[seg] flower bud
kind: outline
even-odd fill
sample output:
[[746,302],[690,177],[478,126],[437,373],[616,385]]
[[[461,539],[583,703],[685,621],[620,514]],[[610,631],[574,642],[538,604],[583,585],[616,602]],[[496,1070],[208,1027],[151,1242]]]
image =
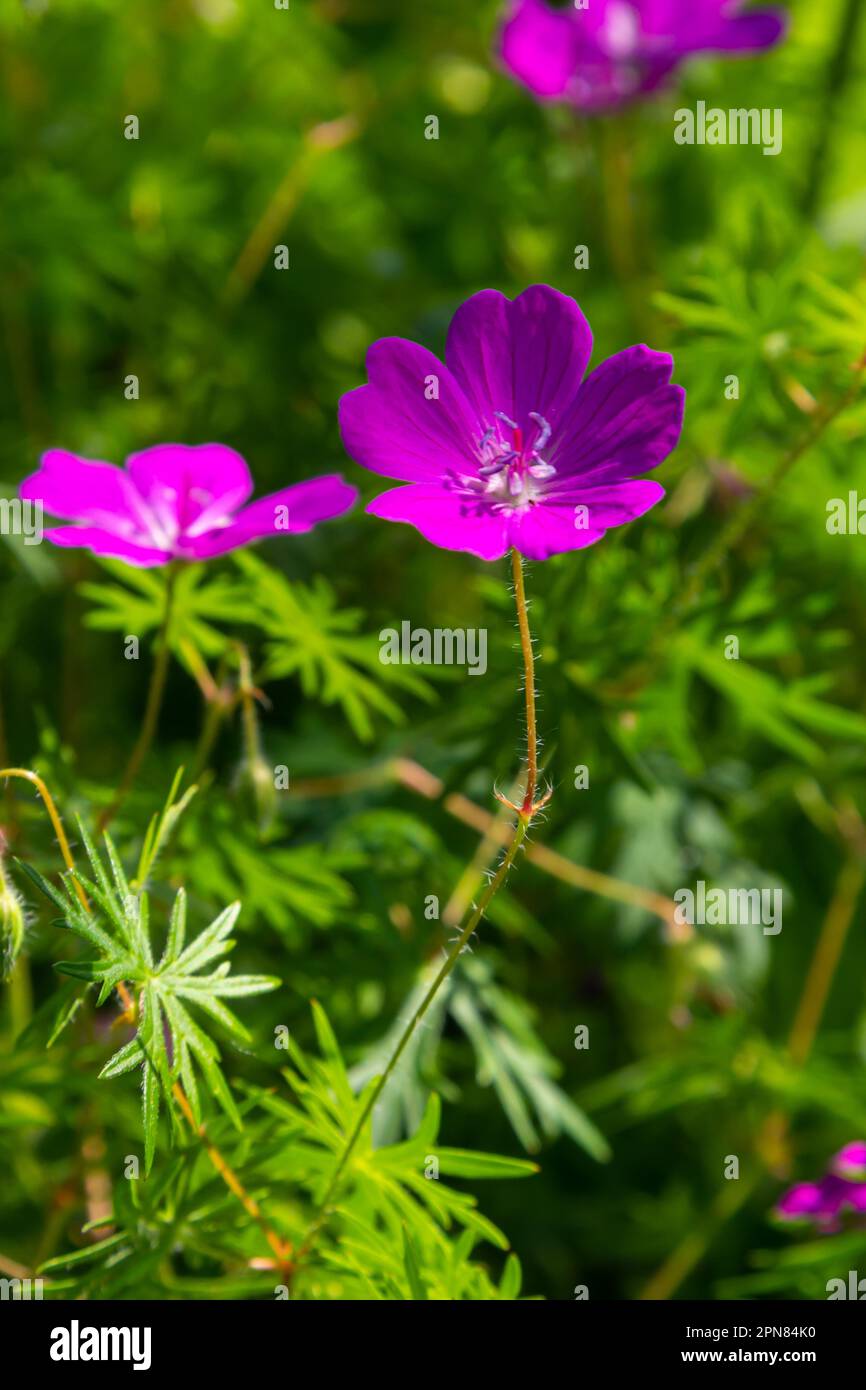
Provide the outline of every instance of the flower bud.
[[12,882],[4,868],[2,857],[0,857],[0,975],[4,979],[8,979],[12,972],[23,942],[24,930],[24,909],[20,898]]
[[270,827],[276,814],[277,802],[274,767],[266,763],[260,753],[251,760],[244,759],[241,769],[241,784],[251,797],[259,829],[264,832]]

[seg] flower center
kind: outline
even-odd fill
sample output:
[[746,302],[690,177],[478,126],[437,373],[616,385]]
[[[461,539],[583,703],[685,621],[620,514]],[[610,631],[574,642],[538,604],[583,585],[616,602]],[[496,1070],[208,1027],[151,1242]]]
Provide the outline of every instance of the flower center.
[[478,451],[479,457],[478,478],[470,481],[471,490],[481,493],[498,507],[517,508],[531,504],[544,490],[543,483],[555,476],[556,468],[542,456],[551,436],[551,427],[545,418],[536,412],[528,412],[536,427],[530,440],[526,439],[522,428],[503,412],[493,412],[496,423],[486,429],[479,440]]

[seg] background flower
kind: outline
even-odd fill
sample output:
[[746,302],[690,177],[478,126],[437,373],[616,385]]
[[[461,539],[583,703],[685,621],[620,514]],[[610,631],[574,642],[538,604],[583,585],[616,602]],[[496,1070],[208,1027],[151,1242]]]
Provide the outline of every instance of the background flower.
[[245,459],[222,443],[193,446],[166,443],[130,456],[124,470],[110,463],[84,459],[61,449],[50,450],[42,456],[39,469],[21,484],[20,498],[43,503],[45,510],[77,524],[47,529],[45,536],[59,546],[82,548],[144,568],[162,565],[175,558],[191,561],[208,559],[274,534],[306,532],[319,522],[343,513],[353,504],[358,492],[335,474],[300,482],[244,506],[254,487]]
[[777,1214],[784,1219],[797,1220],[809,1220],[826,1232],[839,1230],[845,1212],[866,1214],[866,1143],[858,1141],[848,1145],[835,1155],[826,1174],[818,1183],[799,1183],[787,1191],[776,1206]]
[[341,401],[340,422],[346,449],[364,468],[411,484],[379,495],[366,509],[375,516],[411,524],[436,545],[495,561],[513,547],[530,559],[543,560],[558,552],[583,548],[601,538],[607,530],[640,516],[665,495],[661,485],[638,477],[659,465],[676,445],[681,431],[685,392],[670,383],[673,358],[640,345],[609,358],[583,381],[592,350],[591,330],[576,301],[547,286],[537,284],[511,301],[495,290],[484,290],[461,305],[449,328],[445,367],[422,346],[397,338],[380,340],[367,353],[369,384],[347,394]]
[[701,52],[748,52],[766,49],[780,40],[785,28],[784,16],[777,10],[744,13],[740,0],[594,0],[583,9],[554,10],[542,0],[515,0],[501,32],[500,52],[507,69],[540,100],[566,100],[581,108],[591,110],[615,106],[652,90],[685,58]]

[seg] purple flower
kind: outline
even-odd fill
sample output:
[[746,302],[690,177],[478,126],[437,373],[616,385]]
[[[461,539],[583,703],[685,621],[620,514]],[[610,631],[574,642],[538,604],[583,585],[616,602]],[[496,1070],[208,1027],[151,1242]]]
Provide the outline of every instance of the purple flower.
[[858,1215],[866,1213],[866,1143],[858,1141],[848,1145],[835,1155],[826,1174],[819,1182],[797,1184],[784,1194],[777,1205],[776,1212],[782,1219],[810,1221],[826,1233],[840,1229],[842,1215],[848,1212]]
[[83,548],[144,568],[162,565],[174,559],[192,561],[209,559],[270,535],[303,532],[351,507],[358,494],[338,474],[309,479],[245,505],[254,487],[245,459],[222,443],[194,446],[162,444],[128,457],[125,469],[109,463],[85,459],[56,448],[42,455],[39,469],[21,484],[20,498],[41,502],[47,512],[79,524],[46,529],[47,538],[61,547]]
[[860,1141],[855,1141],[845,1147],[837,1153],[832,1161],[831,1169],[838,1177],[856,1182],[866,1182],[866,1142]]
[[743,13],[743,0],[592,0],[582,9],[553,10],[542,0],[514,0],[501,33],[501,56],[507,69],[541,101],[567,100],[580,109],[592,111],[616,106],[654,89],[686,58],[695,53],[724,51],[745,52],[769,48],[783,36],[785,17],[777,9]]
[[530,559],[544,560],[554,553],[583,548],[600,539],[608,529],[636,519],[664,497],[663,487],[638,476],[658,466],[676,446],[681,432],[685,392],[670,383],[673,358],[643,346],[632,347],[607,360],[583,380],[592,350],[591,329],[575,301],[545,285],[530,286],[512,302],[493,289],[479,292],[459,307],[448,332],[445,367],[426,349],[405,339],[389,338],[374,343],[367,356],[369,383],[350,392],[340,402],[340,426],[347,451],[362,467],[407,484],[380,494],[366,509],[373,515],[414,525],[431,543],[494,561],[513,548]]

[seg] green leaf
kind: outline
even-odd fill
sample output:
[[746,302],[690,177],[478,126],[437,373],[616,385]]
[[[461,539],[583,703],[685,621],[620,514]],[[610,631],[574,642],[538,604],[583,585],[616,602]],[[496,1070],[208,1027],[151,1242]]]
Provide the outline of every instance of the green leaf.
[[502,1156],[457,1149],[446,1148],[435,1151],[440,1165],[440,1170],[449,1176],[472,1178],[510,1178],[531,1176],[540,1171],[538,1165],[529,1161]]
[[509,1301],[517,1299],[520,1291],[522,1280],[521,1264],[516,1254],[511,1253],[506,1261],[499,1287],[500,1298]]
[[142,1047],[138,1037],[136,1037],[119,1049],[102,1068],[98,1075],[100,1079],[108,1079],[125,1073],[142,1064],[143,1056]]
[[367,741],[373,736],[373,715],[378,714],[395,723],[402,723],[405,716],[384,688],[386,684],[423,698],[432,696],[429,684],[408,667],[381,664],[377,639],[359,634],[365,620],[358,610],[339,609],[332,588],[319,576],[309,585],[293,584],[248,551],[238,551],[233,559],[250,581],[250,591],[257,610],[257,620],[269,639],[266,645],[266,675],[277,680],[296,675],[306,698],[317,698],[326,705],[339,704],[358,738]]
[[51,894],[64,909],[66,927],[99,952],[97,958],[57,961],[55,969],[76,979],[100,984],[98,1003],[103,1003],[122,980],[142,995],[142,1007],[136,1034],[107,1061],[99,1076],[110,1081],[140,1066],[142,1070],[142,1114],[146,1172],[150,1172],[158,1144],[161,1091],[165,1093],[172,1126],[178,1122],[170,1097],[174,1077],[180,1074],[196,1121],[200,1123],[200,1093],[194,1070],[199,1067],[209,1090],[237,1129],[243,1121],[220,1066],[218,1046],[193,1018],[183,1000],[245,1046],[252,1041],[248,1029],[222,1001],[225,997],[247,998],[274,989],[280,982],[272,976],[230,974],[230,961],[221,961],[207,976],[196,973],[205,965],[214,964],[231,949],[230,933],[239,915],[239,902],[225,909],[184,949],[187,909],[185,890],[178,890],[170,914],[165,950],[158,966],[154,964],[148,896],[140,887],[132,891],[117,852],[106,837],[110,878],[93,843],[84,840],[96,881],[81,879],[91,897],[94,912],[88,913],[68,887],[65,900]]
[[412,1299],[416,1301],[427,1301],[428,1296],[421,1275],[418,1253],[408,1230],[404,1224],[403,1231],[403,1257],[404,1267],[409,1285]]

